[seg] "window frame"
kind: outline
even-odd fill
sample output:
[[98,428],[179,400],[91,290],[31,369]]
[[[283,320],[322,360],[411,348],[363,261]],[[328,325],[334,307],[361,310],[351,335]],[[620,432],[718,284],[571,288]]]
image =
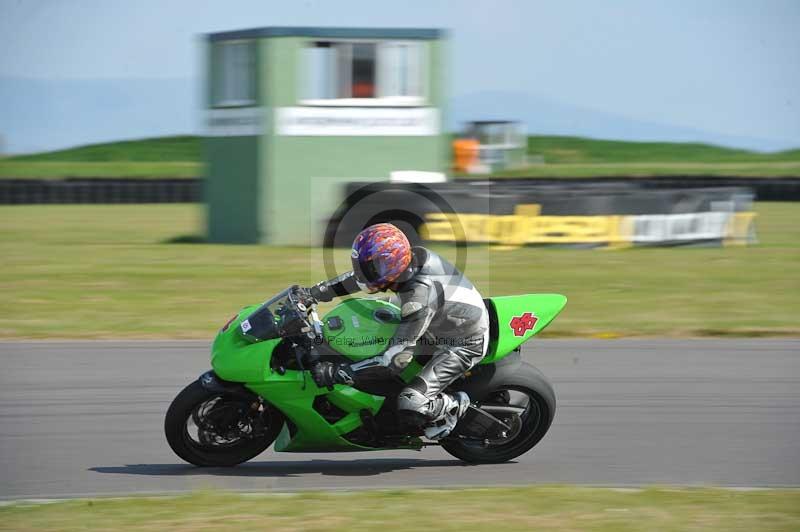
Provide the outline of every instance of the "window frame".
[[[301,96],[298,100],[299,104],[305,106],[334,107],[423,107],[429,103],[429,71],[428,50],[425,45],[426,41],[410,39],[369,39],[322,38],[311,41],[311,45],[304,46],[300,52],[301,56],[300,61],[301,66],[298,70],[301,83],[308,82],[308,70],[311,66],[306,63],[308,57],[302,52],[313,47],[313,43],[323,42],[334,44],[357,44],[366,43],[375,44],[376,48],[375,73],[376,97],[368,98],[305,98]],[[411,45],[417,50],[419,95],[415,96],[382,96],[386,88],[386,56],[388,46]],[[346,61],[350,68],[343,69],[336,65],[337,74],[345,70],[351,73],[343,78],[352,80],[352,47],[342,48],[347,50]],[[339,84],[343,79],[337,79],[333,83]],[[336,62],[342,61],[342,57],[337,57]],[[341,87],[335,88],[339,92]]]
[[[257,80],[258,70],[256,45],[258,41],[251,39],[236,39],[216,42],[213,46],[217,47],[217,51],[214,55],[215,65],[214,84],[212,108],[230,108],[255,106],[257,99],[258,85]],[[236,68],[228,65],[224,52],[225,48],[233,45],[238,46],[244,45],[247,51],[247,90],[250,98],[243,99],[239,98],[225,99],[227,76],[227,68]]]

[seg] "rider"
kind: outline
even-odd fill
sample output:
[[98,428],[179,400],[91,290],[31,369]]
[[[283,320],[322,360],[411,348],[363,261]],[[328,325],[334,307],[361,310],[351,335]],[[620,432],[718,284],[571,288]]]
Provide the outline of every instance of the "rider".
[[351,294],[360,290],[370,293],[391,290],[400,297],[401,320],[388,347],[381,355],[352,364],[319,361],[311,370],[318,386],[331,386],[335,384],[357,384],[359,377],[377,369],[399,375],[411,362],[418,340],[435,342],[435,350],[431,359],[400,393],[397,404],[398,414],[423,429],[429,439],[439,439],[448,435],[469,405],[467,393],[446,394],[444,389],[485,357],[488,345],[489,317],[481,296],[469,280],[452,265],[435,253],[423,247],[411,247],[404,233],[393,224],[381,223],[367,227],[354,238],[351,255],[353,271],[316,285],[309,290],[317,301],[331,301],[333,297]]

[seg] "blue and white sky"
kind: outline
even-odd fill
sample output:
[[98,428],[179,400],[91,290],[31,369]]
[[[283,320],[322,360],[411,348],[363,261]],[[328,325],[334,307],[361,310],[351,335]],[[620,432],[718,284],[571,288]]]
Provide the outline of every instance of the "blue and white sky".
[[461,1],[413,0],[390,2],[350,0],[251,1],[145,0],[134,1],[100,0],[0,0],[0,134],[3,152],[24,152],[106,140],[202,131],[202,117],[198,95],[202,78],[201,33],[261,26],[363,26],[447,28],[451,33],[450,93],[452,100],[451,122],[499,116],[525,119],[530,133],[556,133],[639,140],[696,140],[760,149],[781,149],[800,146],[800,0],[547,1]]

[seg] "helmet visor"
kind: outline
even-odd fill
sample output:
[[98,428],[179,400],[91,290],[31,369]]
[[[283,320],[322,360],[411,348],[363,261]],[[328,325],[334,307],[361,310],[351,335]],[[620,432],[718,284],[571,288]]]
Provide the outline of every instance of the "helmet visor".
[[374,292],[382,288],[381,284],[378,282],[381,276],[375,260],[360,261],[356,258],[352,258],[353,271],[357,282],[360,288],[367,292]]

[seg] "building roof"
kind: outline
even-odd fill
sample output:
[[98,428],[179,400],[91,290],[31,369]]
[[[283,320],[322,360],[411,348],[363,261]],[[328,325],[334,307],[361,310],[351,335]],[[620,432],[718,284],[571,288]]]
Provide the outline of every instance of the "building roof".
[[506,124],[517,124],[523,122],[520,120],[506,120],[502,119],[500,120],[475,120],[466,122],[467,124],[474,125],[485,125]]
[[426,28],[358,28],[336,27],[263,27],[206,34],[209,41],[217,41],[277,37],[299,37],[355,39],[413,39],[430,40],[442,38],[446,34],[445,30]]

